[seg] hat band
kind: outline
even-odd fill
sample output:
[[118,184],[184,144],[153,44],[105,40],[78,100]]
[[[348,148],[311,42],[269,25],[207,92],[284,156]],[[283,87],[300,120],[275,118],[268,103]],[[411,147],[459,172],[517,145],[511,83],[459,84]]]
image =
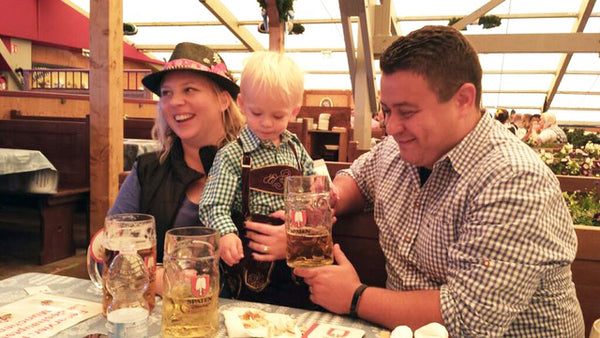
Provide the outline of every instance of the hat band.
[[214,73],[224,77],[231,81],[225,63],[218,63],[209,67],[202,63],[195,61],[187,59],[176,59],[171,61],[170,61],[165,64],[163,70],[188,69],[196,70]]

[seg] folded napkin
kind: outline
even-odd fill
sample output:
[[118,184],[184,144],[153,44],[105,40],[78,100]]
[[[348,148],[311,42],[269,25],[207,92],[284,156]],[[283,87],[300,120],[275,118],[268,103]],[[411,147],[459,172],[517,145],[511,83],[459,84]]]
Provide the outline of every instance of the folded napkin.
[[418,329],[414,332],[414,338],[448,338],[449,335],[445,327],[439,323],[433,322],[422,327]]
[[407,326],[402,325],[397,327],[391,332],[390,337],[391,338],[411,338],[413,337],[413,333],[411,329]]
[[265,312],[257,309],[237,307],[233,307],[222,311],[225,320],[225,324],[229,338],[254,337],[283,338],[301,338],[301,333],[296,325],[296,321],[289,316],[284,314],[272,313]]
[[[444,326],[438,323],[433,322],[422,327],[418,329],[414,332],[414,338],[448,338],[448,333]],[[412,338],[413,334],[412,330],[407,326],[398,326],[390,333],[390,338]]]

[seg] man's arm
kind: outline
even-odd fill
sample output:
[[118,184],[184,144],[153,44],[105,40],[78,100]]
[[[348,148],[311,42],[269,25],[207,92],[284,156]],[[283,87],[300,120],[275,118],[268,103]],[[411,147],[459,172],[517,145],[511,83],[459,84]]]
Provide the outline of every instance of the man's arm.
[[336,176],[333,182],[336,198],[334,205],[336,215],[344,214],[346,213],[355,212],[364,208],[365,202],[364,198],[360,192],[359,188],[355,180],[350,175],[341,174]]
[[[399,325],[406,325],[415,329],[432,322],[444,323],[441,316],[440,295],[439,290],[397,291],[373,287],[367,287],[358,301],[357,312],[360,318],[364,319],[391,329]],[[304,269],[298,268],[294,270],[295,274],[303,278],[310,288],[312,301],[332,312],[340,314],[349,314],[352,300],[355,291],[361,284],[358,276],[353,266],[343,253],[337,243],[334,247],[334,256],[337,264],[316,268]]]

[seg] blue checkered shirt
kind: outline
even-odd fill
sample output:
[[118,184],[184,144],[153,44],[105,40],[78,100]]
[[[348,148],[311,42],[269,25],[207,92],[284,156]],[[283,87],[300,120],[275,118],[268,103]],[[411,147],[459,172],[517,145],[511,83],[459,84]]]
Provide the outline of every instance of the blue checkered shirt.
[[[244,148],[243,151],[237,141],[231,142],[218,151],[208,177],[199,206],[199,213],[202,223],[219,230],[221,235],[237,231],[231,217],[232,210],[242,212],[241,169],[242,158],[244,151],[248,153],[252,159],[252,169],[268,165],[283,164],[298,168],[298,163],[294,154],[294,150],[303,169],[303,175],[314,175],[313,162],[306,150],[296,136],[287,130],[282,134],[279,146],[275,146],[272,142],[262,142],[246,125],[239,136]],[[261,192],[250,190],[250,213],[255,214],[268,215],[273,212],[284,208],[284,202],[283,195]],[[293,144],[295,150],[291,149],[289,141]]]
[[485,113],[477,126],[455,147],[435,163],[431,175],[422,187],[417,167],[403,161],[396,143],[390,136],[369,153],[362,156],[344,173],[354,178],[367,202],[374,208],[375,219],[380,231],[379,240],[387,261],[387,289],[399,290],[439,289],[442,316],[451,337],[507,336],[530,337],[584,337],[583,319],[569,268],[575,256],[577,243],[570,215],[562,196],[557,179],[532,150]]

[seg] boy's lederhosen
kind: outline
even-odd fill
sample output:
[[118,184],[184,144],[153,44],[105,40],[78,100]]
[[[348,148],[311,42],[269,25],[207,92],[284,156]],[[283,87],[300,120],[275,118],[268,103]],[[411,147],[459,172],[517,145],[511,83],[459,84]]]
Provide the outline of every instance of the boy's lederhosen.
[[[319,308],[310,301],[310,293],[306,284],[296,279],[284,260],[279,260],[272,262],[262,262],[254,260],[252,256],[253,250],[248,247],[249,240],[246,236],[244,221],[248,220],[275,225],[284,226],[284,220],[250,213],[250,190],[259,191],[265,193],[283,194],[285,177],[295,175],[303,175],[303,169],[294,147],[290,141],[290,145],[299,168],[287,165],[271,165],[253,169],[251,158],[248,153],[244,152],[242,163],[242,213],[233,212],[232,217],[243,245],[244,257],[239,263],[231,267],[221,261],[223,286],[231,297],[242,300],[276,304],[299,308],[312,309]],[[243,151],[242,141],[238,138],[238,142]]]

